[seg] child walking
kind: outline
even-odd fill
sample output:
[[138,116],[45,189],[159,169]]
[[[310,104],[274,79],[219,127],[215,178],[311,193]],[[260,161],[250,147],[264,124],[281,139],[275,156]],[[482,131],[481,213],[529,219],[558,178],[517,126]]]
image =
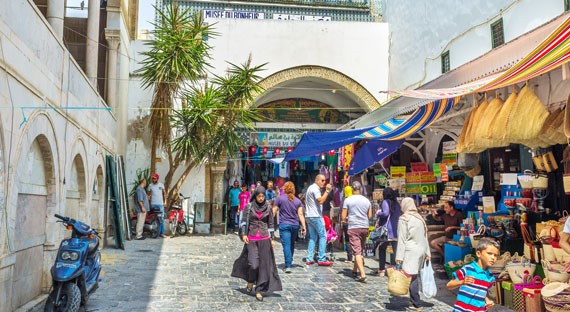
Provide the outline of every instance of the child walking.
[[488,291],[495,281],[495,277],[489,272],[488,267],[493,265],[499,256],[500,246],[495,240],[488,238],[481,238],[476,248],[476,253],[478,260],[470,263],[464,266],[453,274],[454,279],[447,283],[448,290],[459,288],[459,289],[453,312],[479,311],[486,311],[494,306],[494,302],[487,297]]

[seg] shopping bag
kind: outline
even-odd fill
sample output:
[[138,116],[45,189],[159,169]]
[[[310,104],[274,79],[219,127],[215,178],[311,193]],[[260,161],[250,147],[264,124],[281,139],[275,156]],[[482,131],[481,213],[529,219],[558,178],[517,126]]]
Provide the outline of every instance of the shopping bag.
[[411,277],[401,270],[391,267],[387,269],[388,281],[388,291],[391,295],[398,296],[403,296],[408,293],[411,282]]
[[434,271],[432,267],[431,263],[428,259],[425,264],[423,268],[421,269],[420,274],[422,285],[422,292],[427,298],[431,298],[436,296],[437,292],[437,288],[434,276]]

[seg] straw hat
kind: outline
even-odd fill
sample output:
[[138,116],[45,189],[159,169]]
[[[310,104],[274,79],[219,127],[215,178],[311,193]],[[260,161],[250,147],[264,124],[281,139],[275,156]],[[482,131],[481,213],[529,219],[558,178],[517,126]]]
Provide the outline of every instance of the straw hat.
[[563,291],[570,287],[570,285],[566,283],[558,282],[553,282],[544,286],[541,291],[541,295],[544,297],[551,297],[557,295]]

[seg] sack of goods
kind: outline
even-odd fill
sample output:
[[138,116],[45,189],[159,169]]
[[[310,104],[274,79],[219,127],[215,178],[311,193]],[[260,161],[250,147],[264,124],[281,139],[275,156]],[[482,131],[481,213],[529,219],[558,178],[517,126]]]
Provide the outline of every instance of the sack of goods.
[[388,281],[388,290],[391,295],[398,296],[403,296],[407,294],[409,290],[409,288],[411,281],[411,277],[401,270],[391,267],[387,269]]

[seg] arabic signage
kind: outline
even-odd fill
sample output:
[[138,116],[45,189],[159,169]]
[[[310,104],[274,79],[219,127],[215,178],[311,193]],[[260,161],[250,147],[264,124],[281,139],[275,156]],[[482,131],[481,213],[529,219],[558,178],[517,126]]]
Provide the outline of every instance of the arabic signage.
[[251,132],[250,135],[250,144],[265,147],[292,147],[296,145],[299,141],[303,133],[285,132]]
[[406,176],[406,167],[404,166],[391,166],[390,169],[390,173],[392,178],[405,178]]
[[284,14],[273,14],[273,19],[276,20],[287,20],[308,21],[330,21],[332,20],[331,16],[324,16],[304,15]]
[[426,163],[422,162],[412,162],[411,164],[411,168],[412,172],[421,172],[428,171],[428,167]]
[[436,182],[436,178],[434,174],[434,172],[429,172],[425,171],[427,172],[417,172],[407,173],[406,178],[406,184],[425,183],[434,183]]
[[406,193],[409,194],[433,195],[437,195],[437,188],[436,183],[429,183],[425,184],[406,184]]
[[204,18],[230,19],[264,19],[264,13],[260,12],[245,12],[226,10],[203,10]]

